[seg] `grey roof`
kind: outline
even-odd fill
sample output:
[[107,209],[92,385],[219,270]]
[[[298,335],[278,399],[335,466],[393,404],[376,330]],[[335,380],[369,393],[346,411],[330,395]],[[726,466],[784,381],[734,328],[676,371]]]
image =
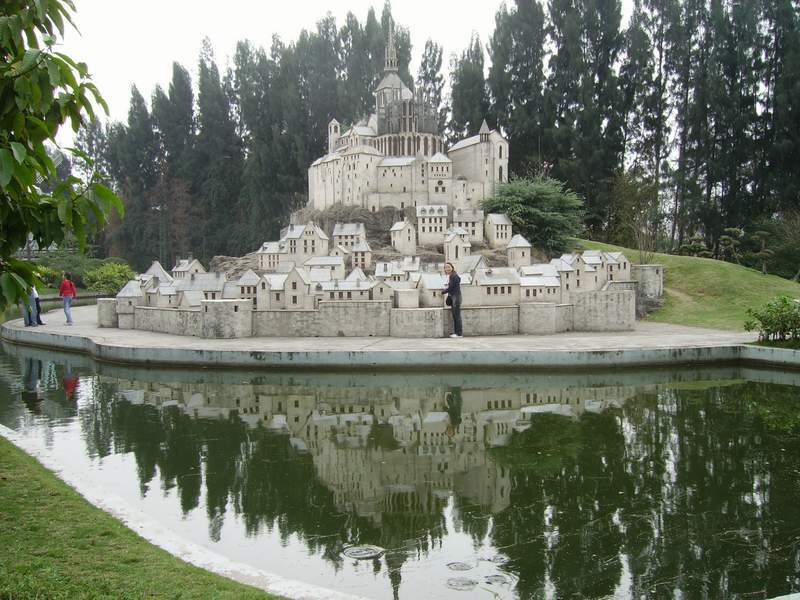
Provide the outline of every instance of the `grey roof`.
[[559,272],[574,271],[574,268],[568,263],[560,258],[553,258],[550,262]]
[[273,274],[265,274],[263,277],[267,282],[269,284],[270,290],[279,291],[283,290],[288,273],[275,273]]
[[284,254],[288,252],[287,244],[283,241],[274,241],[272,242],[265,242],[257,252],[267,254]]
[[201,302],[205,299],[204,295],[202,291],[192,290],[187,290],[182,292],[181,293],[181,303],[186,304],[190,306],[200,306]]
[[401,99],[408,100],[413,98],[413,94],[405,84],[396,72],[388,72],[375,89],[378,90],[389,87],[390,88],[399,88],[401,91]]
[[364,144],[360,144],[348,147],[342,150],[341,153],[343,155],[353,155],[366,154],[376,156],[384,156],[381,152],[375,148]]
[[520,234],[517,234],[512,237],[507,246],[507,248],[532,248],[531,244]]
[[475,135],[460,141],[451,147],[447,152],[451,152],[459,150],[475,144],[480,142],[480,135]]
[[335,267],[344,265],[344,258],[340,256],[318,256],[316,257],[312,257],[305,261],[304,266],[311,267]]
[[467,256],[453,261],[457,271],[463,278],[463,273],[472,273],[477,269],[486,266],[486,260],[482,255],[478,254]]
[[196,266],[200,268],[201,272],[205,272],[205,269],[201,263],[196,259],[188,260],[190,259],[179,259],[177,264],[173,267],[172,272],[180,272],[189,271],[192,267]]
[[486,220],[491,224],[498,225],[512,225],[511,221],[507,215],[503,213],[491,213],[486,216]]
[[463,237],[468,235],[467,231],[462,234],[456,231],[449,231],[445,233],[444,242],[448,243],[456,239],[462,242],[462,243],[471,247],[471,243],[468,238]]
[[168,282],[173,280],[173,278],[162,266],[159,261],[154,261],[144,274],[156,277],[163,282]]
[[178,291],[183,291],[192,290],[204,292],[222,292],[227,279],[224,273],[213,272],[211,273],[200,273],[175,281],[175,285]]
[[252,269],[248,269],[236,282],[237,285],[242,286],[252,286],[256,285],[260,282],[260,278]]
[[371,252],[371,249],[368,243],[364,240],[360,240],[354,244],[353,243],[352,250],[354,252]]
[[346,276],[345,281],[366,281],[368,278],[360,268],[356,267]]
[[365,291],[374,288],[379,282],[372,280],[359,280],[361,279],[349,280],[333,280],[320,282],[323,291],[327,292],[336,291]]
[[430,290],[441,290],[445,288],[447,284],[447,276],[441,273],[421,273],[418,285],[418,287]]
[[627,260],[623,252],[606,252],[605,254],[609,259],[609,263],[618,263]]
[[474,222],[483,221],[484,217],[484,212],[480,209],[456,208],[453,213],[453,220],[460,222]]
[[380,161],[378,166],[383,167],[399,167],[410,166],[415,162],[416,158],[414,157],[387,157]]
[[416,213],[417,217],[424,216],[448,216],[448,209],[447,205],[429,205],[425,206],[416,206]]
[[177,295],[178,291],[174,283],[169,282],[159,285],[155,292],[162,296],[168,296]]
[[475,282],[479,285],[511,285],[520,283],[519,275],[516,270],[508,267],[494,267],[496,268],[481,269],[475,270]]
[[551,263],[539,263],[520,267],[519,271],[522,276],[540,276],[559,277],[559,273],[555,265]]
[[442,153],[438,152],[428,159],[428,163],[452,163],[452,160]]
[[222,299],[238,299],[240,296],[240,288],[238,282],[229,281],[224,284],[222,295]]
[[532,275],[528,276],[520,276],[520,285],[524,287],[560,287],[560,278],[557,276]]
[[482,134],[489,134],[490,130],[487,123],[485,119],[483,119],[482,124],[479,130],[479,135]]
[[132,298],[141,297],[144,295],[142,291],[140,282],[137,280],[129,280],[118,293],[116,297],[119,298]]
[[399,221],[394,223],[390,229],[390,231],[399,231],[405,228],[407,224],[409,224],[410,223],[406,220],[402,220],[404,221]]
[[348,235],[366,235],[365,225],[362,223],[336,223],[334,227],[333,234],[334,237]]
[[291,273],[296,272],[300,277],[302,281],[306,284],[310,284],[311,280],[309,274],[305,268],[301,267],[294,267],[287,275],[291,275]]
[[321,228],[315,224],[311,222],[305,225],[299,225],[291,224],[286,228],[283,229],[281,233],[281,238],[286,240],[295,239],[300,239],[303,235],[308,227],[313,227],[314,232],[322,239],[326,240],[330,239]]

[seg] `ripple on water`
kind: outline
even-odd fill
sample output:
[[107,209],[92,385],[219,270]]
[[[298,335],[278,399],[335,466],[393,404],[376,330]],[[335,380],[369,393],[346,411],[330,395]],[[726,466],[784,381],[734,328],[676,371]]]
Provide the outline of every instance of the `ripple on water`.
[[449,578],[446,583],[447,587],[459,591],[470,591],[474,589],[478,584],[476,580],[464,577],[457,577],[453,578]]
[[365,560],[379,558],[385,553],[385,549],[372,545],[359,545],[357,546],[351,546],[344,549],[343,554],[348,558],[360,560]]

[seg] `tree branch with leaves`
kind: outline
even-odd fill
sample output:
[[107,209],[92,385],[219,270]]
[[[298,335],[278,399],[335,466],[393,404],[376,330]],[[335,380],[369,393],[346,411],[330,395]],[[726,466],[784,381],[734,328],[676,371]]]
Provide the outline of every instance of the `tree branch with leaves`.
[[[42,248],[62,243],[67,236],[73,236],[83,251],[89,231],[103,225],[111,211],[123,212],[122,204],[113,191],[99,182],[93,173],[83,178],[70,175],[45,193],[43,183],[56,177],[56,166],[48,154],[46,145],[53,142],[60,127],[68,123],[76,133],[95,117],[95,103],[108,113],[106,104],[90,77],[87,66],[56,50],[56,36],[63,36],[66,24],[74,26],[72,18],[75,8],[72,0],[5,0],[0,7],[0,176],[0,309],[24,299],[30,286],[38,283],[33,264],[15,258],[15,254],[30,238]],[[74,157],[90,163],[89,157],[76,149],[67,149]]]

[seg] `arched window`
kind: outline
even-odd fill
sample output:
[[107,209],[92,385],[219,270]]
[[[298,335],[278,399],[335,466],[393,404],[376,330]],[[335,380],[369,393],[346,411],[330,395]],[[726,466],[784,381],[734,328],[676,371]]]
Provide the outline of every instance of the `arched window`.
[[411,138],[407,138],[407,155],[411,155],[413,154],[412,145],[412,140]]
[[502,182],[503,180],[503,168],[501,165],[499,168],[499,181]]
[[501,160],[503,157],[503,149],[502,145],[498,145],[499,157]]
[[423,154],[426,156],[428,156],[428,139],[426,136],[424,139],[423,147],[424,145],[424,150]]

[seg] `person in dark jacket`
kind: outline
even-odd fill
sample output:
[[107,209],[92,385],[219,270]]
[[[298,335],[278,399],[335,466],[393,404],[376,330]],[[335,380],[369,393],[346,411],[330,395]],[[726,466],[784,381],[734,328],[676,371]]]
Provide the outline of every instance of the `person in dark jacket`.
[[445,273],[448,277],[448,285],[443,291],[449,298],[452,311],[454,333],[449,337],[456,338],[463,337],[463,333],[461,317],[461,304],[462,298],[460,284],[460,278],[451,262],[446,262],[444,267]]

